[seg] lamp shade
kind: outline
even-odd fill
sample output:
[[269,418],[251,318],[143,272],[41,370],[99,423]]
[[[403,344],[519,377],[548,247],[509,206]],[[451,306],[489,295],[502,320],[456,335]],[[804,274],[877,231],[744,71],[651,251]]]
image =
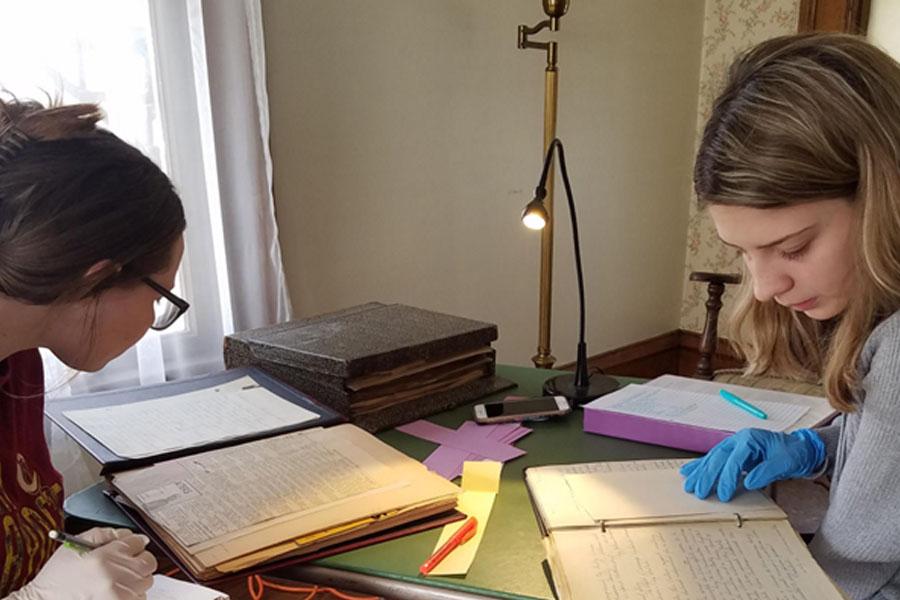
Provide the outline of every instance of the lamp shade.
[[525,208],[522,214],[522,221],[527,228],[537,230],[543,229],[549,220],[549,216],[542,200],[538,198],[534,198]]

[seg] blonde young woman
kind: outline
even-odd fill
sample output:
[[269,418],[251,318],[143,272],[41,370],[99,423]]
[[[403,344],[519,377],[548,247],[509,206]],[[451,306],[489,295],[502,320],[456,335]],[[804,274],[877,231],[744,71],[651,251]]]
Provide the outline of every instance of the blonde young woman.
[[700,201],[707,205],[721,240],[742,254],[750,284],[736,311],[736,342],[747,357],[750,373],[773,372],[796,377],[822,379],[831,404],[843,414],[829,427],[786,434],[750,429],[738,432],[683,468],[686,490],[704,499],[715,489],[720,500],[729,501],[740,485],[757,490],[777,480],[826,474],[831,477],[830,506],[809,548],[824,569],[850,598],[900,598],[900,66],[886,54],[856,37],[838,34],[816,34],[778,38],[762,43],[736,60],[706,127],[695,166],[695,187]]
[[187,309],[187,303],[170,293],[183,250],[184,213],[170,181],[147,157],[112,134],[95,127],[101,111],[91,104],[45,108],[36,103],[0,99],[0,390],[0,598],[11,600],[130,600],[144,598],[157,563],[145,547],[148,539],[125,530],[93,529],[83,536],[99,547],[83,555],[50,541],[48,531],[63,528],[61,475],[52,467],[43,432],[43,373],[37,347],[46,347],[71,368],[95,371],[136,342],[149,328],[164,329]]

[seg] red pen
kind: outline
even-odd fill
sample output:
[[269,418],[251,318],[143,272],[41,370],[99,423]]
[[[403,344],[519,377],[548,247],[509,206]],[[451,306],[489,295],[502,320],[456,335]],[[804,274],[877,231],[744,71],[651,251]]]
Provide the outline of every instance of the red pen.
[[456,548],[469,540],[475,535],[477,527],[477,519],[471,516],[439,549],[420,566],[419,570],[422,575],[426,575],[432,570],[451,552]]

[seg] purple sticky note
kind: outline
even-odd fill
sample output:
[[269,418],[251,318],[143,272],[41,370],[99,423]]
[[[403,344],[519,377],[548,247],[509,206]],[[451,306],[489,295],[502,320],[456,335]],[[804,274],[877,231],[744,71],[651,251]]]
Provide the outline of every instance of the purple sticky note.
[[396,428],[404,433],[442,444],[422,462],[432,471],[450,480],[462,475],[463,463],[467,460],[484,460],[489,459],[505,461],[510,459],[488,454],[500,447],[506,448],[505,454],[519,456],[526,452],[507,445],[532,431],[516,423],[509,423],[489,425],[480,425],[467,420],[456,431],[425,421],[418,421]]
[[397,430],[423,439],[469,452],[474,452],[487,458],[504,462],[523,455],[525,451],[506,444],[483,437],[483,433],[476,428],[462,426],[455,431],[424,420],[419,420],[396,428]]
[[[510,444],[531,432],[531,430],[522,426],[518,423],[508,423],[488,425],[481,425],[471,421],[467,421],[461,425],[458,431],[465,433],[467,435],[479,435],[486,434],[488,438],[506,444]],[[478,460],[484,457],[478,453],[478,448],[473,448],[469,453],[465,460]]]
[[463,462],[468,458],[470,452],[446,446],[440,446],[427,457],[423,463],[428,469],[444,477],[450,481],[461,474]]

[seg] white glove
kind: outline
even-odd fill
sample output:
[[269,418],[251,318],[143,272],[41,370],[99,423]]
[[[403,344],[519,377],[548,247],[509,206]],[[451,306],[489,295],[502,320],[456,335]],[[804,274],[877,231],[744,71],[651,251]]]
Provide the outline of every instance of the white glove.
[[101,546],[92,551],[81,553],[65,546],[58,548],[30,583],[3,600],[144,600],[148,589],[152,586],[152,575],[157,566],[156,558],[144,549],[149,540],[146,536],[137,535],[126,529],[94,528],[78,536],[82,539]]

